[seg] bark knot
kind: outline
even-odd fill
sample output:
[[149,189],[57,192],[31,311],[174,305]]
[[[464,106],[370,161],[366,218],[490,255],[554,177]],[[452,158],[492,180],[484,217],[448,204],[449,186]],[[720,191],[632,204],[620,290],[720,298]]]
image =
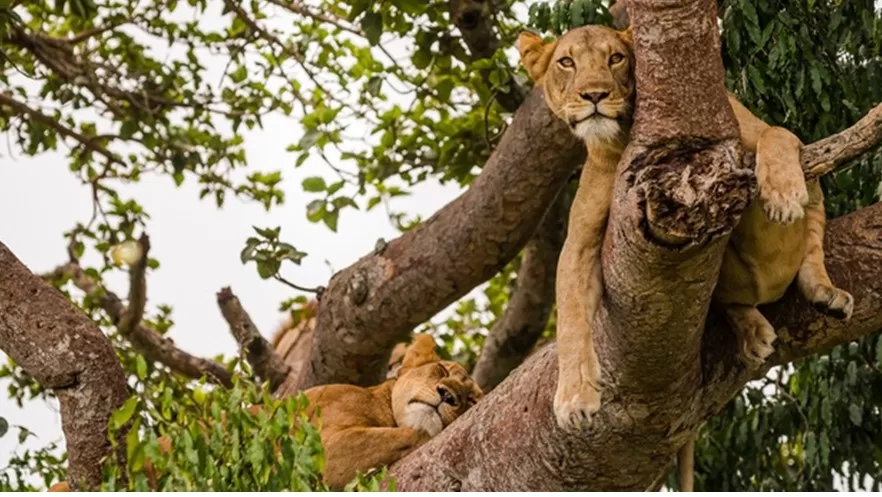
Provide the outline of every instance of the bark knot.
[[639,210],[643,215],[639,222],[645,237],[653,243],[679,250],[704,245],[721,236],[728,234],[737,223],[743,211],[756,194],[756,183],[753,171],[742,167],[740,149],[736,141],[693,138],[672,140],[639,147],[629,153],[630,161],[625,173],[628,187],[636,193]]

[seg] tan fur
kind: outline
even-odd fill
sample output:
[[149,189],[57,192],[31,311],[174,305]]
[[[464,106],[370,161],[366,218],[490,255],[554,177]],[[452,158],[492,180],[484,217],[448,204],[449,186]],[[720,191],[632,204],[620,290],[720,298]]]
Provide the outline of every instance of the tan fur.
[[[535,34],[523,32],[517,43],[529,75],[544,88],[548,105],[586,144],[589,155],[570,216],[568,236],[561,255],[558,274],[558,340],[568,345],[559,349],[559,379],[554,411],[562,427],[575,428],[587,422],[600,405],[599,387],[600,373],[592,342],[591,323],[602,294],[602,278],[598,258],[606,224],[616,166],[627,140],[633,96],[633,57],[629,30],[621,33],[601,26],[588,26],[572,30],[559,39],[546,44]],[[755,307],[779,299],[798,274],[800,291],[814,304],[831,313],[846,317],[851,314],[852,300],[849,294],[832,286],[824,268],[822,244],[824,222],[823,201],[817,179],[806,184],[799,160],[801,143],[790,131],[766,125],[730,95],[730,103],[738,119],[743,147],[757,154],[756,174],[761,195],[747,209],[728,246],[714,299],[725,311],[739,338],[740,355],[751,366],[758,366],[770,354],[775,332]],[[619,62],[611,58],[616,51],[627,56]]]
[[[314,387],[304,392],[309,402],[307,413],[311,420],[317,408],[321,411],[321,436],[326,458],[325,481],[332,490],[340,490],[356,477],[356,472],[365,472],[372,468],[391,464],[432,438],[461,415],[483,397],[483,392],[460,364],[440,359],[436,352],[434,339],[428,335],[417,335],[402,357],[398,376],[379,385],[367,388],[350,385],[337,384]],[[156,477],[152,462],[148,460],[145,464],[145,471],[154,489]],[[171,441],[167,436],[159,439],[161,452],[168,453],[171,449]],[[51,486],[49,491],[70,491],[69,485],[64,481]],[[248,409],[254,414],[263,406],[253,406]]]
[[[559,347],[559,375],[553,410],[560,428],[577,429],[584,427],[600,406],[600,368],[593,345],[592,322],[603,292],[600,251],[607,222],[616,168],[629,135],[634,93],[632,38],[630,28],[621,33],[602,26],[585,26],[570,31],[560,38],[545,44],[535,33],[522,32],[517,43],[524,67],[537,85],[542,86],[550,109],[571,127],[571,131],[583,140],[589,153],[570,215],[567,237],[560,258],[557,276],[557,340],[565,346]],[[848,319],[853,307],[851,295],[833,286],[823,265],[823,234],[825,218],[819,180],[806,181],[799,162],[801,143],[789,130],[765,124],[729,94],[729,100],[739,124],[742,145],[757,156],[756,173],[760,194],[749,206],[732,235],[714,297],[715,303],[723,308],[739,339],[739,356],[750,367],[758,367],[771,352],[775,333],[755,306],[778,300],[796,277],[800,291],[820,310]],[[688,459],[679,461],[685,472],[691,465],[692,441],[679,452]],[[692,489],[691,479],[680,481],[684,488]],[[613,53],[625,54],[624,60]]]

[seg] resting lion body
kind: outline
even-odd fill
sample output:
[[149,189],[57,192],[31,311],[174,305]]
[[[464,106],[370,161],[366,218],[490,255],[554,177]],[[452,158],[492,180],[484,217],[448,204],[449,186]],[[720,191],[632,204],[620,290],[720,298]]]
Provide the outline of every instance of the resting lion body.
[[[592,323],[603,292],[600,252],[607,223],[617,166],[629,138],[635,99],[633,42],[630,29],[620,32],[601,26],[585,26],[571,30],[558,39],[545,43],[539,36],[524,31],[517,42],[524,67],[537,86],[542,86],[549,108],[582,140],[589,151],[569,217],[567,235],[559,260],[556,285],[557,305],[557,332],[559,361],[558,381],[553,410],[559,427],[573,431],[585,427],[601,405],[600,369],[593,343]],[[770,126],[756,117],[730,94],[729,101],[739,124],[740,138],[743,148],[756,154],[756,175],[760,194],[748,207],[731,235],[712,300],[726,315],[738,338],[739,356],[748,367],[758,368],[773,350],[774,329],[755,307],[778,300],[795,279],[802,294],[820,310],[847,319],[853,310],[852,295],[833,286],[824,267],[823,240],[825,217],[822,193],[817,179],[806,182],[800,163],[800,140],[786,129]]]
[[[460,364],[441,360],[435,350],[435,342],[430,335],[417,335],[404,352],[397,376],[373,387],[365,387],[337,384],[314,387],[304,392],[309,402],[306,413],[312,420],[317,408],[320,410],[321,426],[320,434],[326,457],[324,481],[333,490],[340,490],[356,477],[356,473],[393,463],[432,438],[483,397],[483,393]],[[52,486],[49,491],[69,491],[69,486],[65,481]],[[166,436],[160,439],[160,448],[167,452],[171,449],[171,442]],[[155,481],[151,463],[145,466],[151,481]],[[249,409],[254,413],[262,406],[254,406]]]

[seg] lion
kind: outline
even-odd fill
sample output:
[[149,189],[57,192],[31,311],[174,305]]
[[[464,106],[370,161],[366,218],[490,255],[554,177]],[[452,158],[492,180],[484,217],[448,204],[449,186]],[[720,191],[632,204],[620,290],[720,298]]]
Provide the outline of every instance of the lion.
[[[569,126],[572,133],[584,141],[588,154],[569,216],[567,236],[559,259],[556,285],[557,339],[567,346],[558,348],[558,383],[553,404],[557,425],[566,430],[584,429],[601,405],[601,373],[593,342],[592,323],[603,292],[600,253],[609,213],[617,165],[629,140],[635,101],[634,58],[632,30],[617,31],[603,26],[582,26],[546,43],[533,32],[522,32],[517,43],[523,66],[536,85],[542,87],[549,109]],[[755,116],[730,93],[728,99],[739,124],[740,142],[745,149],[756,154],[756,176],[760,195],[750,203],[733,231],[723,257],[722,269],[711,301],[724,312],[737,337],[740,359],[748,368],[757,369],[772,352],[776,333],[756,306],[777,301],[795,279],[800,293],[822,312],[847,320],[853,311],[853,296],[832,284],[824,266],[823,238],[826,219],[819,179],[806,181],[800,163],[801,141],[787,129],[770,126]]]
[[[483,397],[483,392],[459,363],[442,360],[437,354],[435,340],[429,335],[419,333],[405,351],[397,376],[373,387],[336,384],[313,387],[304,392],[309,402],[306,413],[312,420],[316,410],[320,408],[321,424],[320,436],[325,452],[326,460],[324,480],[330,489],[338,491],[355,478],[357,473],[393,463],[437,435]],[[163,452],[171,451],[171,440],[163,436],[159,442]],[[66,481],[51,486],[50,491],[70,491]],[[249,410],[254,413],[262,406],[253,406]],[[155,475],[151,475],[150,480],[155,482]]]

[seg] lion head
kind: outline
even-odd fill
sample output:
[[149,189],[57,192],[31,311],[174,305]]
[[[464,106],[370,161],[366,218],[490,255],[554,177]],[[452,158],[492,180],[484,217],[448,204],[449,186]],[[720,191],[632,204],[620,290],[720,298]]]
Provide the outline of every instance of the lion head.
[[546,43],[536,34],[524,32],[519,36],[518,47],[522,61],[530,77],[544,89],[546,101],[553,113],[568,124],[575,135],[590,145],[610,144],[622,146],[626,143],[630,129],[635,96],[633,41],[630,28],[621,32],[602,26],[591,25],[571,30],[559,38]]
[[465,369],[458,363],[441,360],[435,351],[435,341],[430,335],[416,335],[406,351],[397,380],[392,389],[392,408],[396,424],[400,427],[406,427],[425,432],[432,436],[436,435],[473,405],[483,396],[483,392],[470,377]]

